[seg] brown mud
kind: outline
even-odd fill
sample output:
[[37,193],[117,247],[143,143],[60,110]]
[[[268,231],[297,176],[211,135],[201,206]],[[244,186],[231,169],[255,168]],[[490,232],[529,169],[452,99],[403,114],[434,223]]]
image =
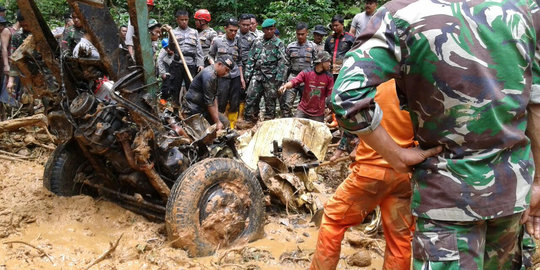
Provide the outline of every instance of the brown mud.
[[[317,242],[317,228],[311,223],[309,214],[296,214],[286,215],[284,211],[268,210],[264,238],[251,243],[220,250],[212,256],[200,258],[188,258],[186,251],[171,247],[167,237],[164,223],[155,223],[103,199],[85,196],[59,197],[51,193],[42,186],[43,167],[48,153],[37,153],[34,149],[31,154],[38,157],[35,161],[15,161],[0,160],[0,270],[9,269],[85,269],[104,255],[104,259],[88,269],[277,269],[307,269]],[[348,231],[342,244],[342,255],[337,269],[382,269],[382,252],[386,246],[380,233],[373,237],[361,234],[360,228],[354,228]],[[352,266],[347,263],[364,265],[371,261],[369,266],[362,267]],[[360,264],[357,252],[361,252],[363,262]],[[111,248],[118,241],[116,248]]]
[[[19,162],[0,160],[0,270],[9,269],[85,269],[107,252],[116,241],[122,236],[116,248],[90,269],[278,269],[307,269],[317,240],[317,228],[311,223],[309,214],[286,215],[284,211],[268,210],[265,228],[265,236],[261,239],[246,245],[219,250],[212,256],[200,258],[188,258],[185,251],[171,247],[167,237],[164,223],[154,223],[139,215],[135,214],[101,198],[92,198],[87,196],[59,197],[51,193],[42,186],[43,169],[48,153],[36,154],[34,149],[32,155],[37,156],[37,160]],[[355,267],[347,265],[347,257],[361,250],[343,241],[342,252],[339,269],[380,269],[382,265],[382,257],[376,252],[370,251],[372,262],[369,267]]]

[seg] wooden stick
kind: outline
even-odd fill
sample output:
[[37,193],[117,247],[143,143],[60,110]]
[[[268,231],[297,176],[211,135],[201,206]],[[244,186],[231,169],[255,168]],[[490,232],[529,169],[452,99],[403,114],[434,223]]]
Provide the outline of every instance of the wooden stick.
[[15,157],[25,159],[33,159],[33,157],[29,156],[22,155],[15,153],[10,152],[2,150],[0,150],[0,153]]
[[351,160],[349,156],[347,155],[348,156],[341,157],[333,161],[327,161],[320,164],[319,167],[324,166],[335,164],[343,161]]
[[329,143],[328,148],[331,148],[339,146],[339,143],[335,143],[334,144],[330,144]]
[[35,249],[41,253],[42,254],[46,256],[53,265],[54,263],[48,254],[43,250],[33,245],[23,241],[13,240],[15,241],[7,241],[2,243],[5,244],[10,244],[17,243],[26,245]]
[[114,245],[111,242],[110,245],[110,249],[96,259],[85,268],[87,270],[91,268],[93,266],[106,259],[106,257],[112,253],[117,247],[121,238],[122,238],[123,234],[123,232],[118,239],[116,241]]
[[21,162],[28,161],[20,158],[8,156],[2,155],[0,155],[0,159],[8,160],[12,161],[16,161]]
[[33,140],[32,143],[38,146],[52,150],[54,150],[57,148],[53,147],[43,144],[39,142],[36,141],[38,140]]
[[29,126],[34,126],[38,125],[42,126],[46,126],[48,122],[47,117],[43,114],[37,114],[32,116],[13,119],[8,120],[1,122],[0,123],[0,133],[8,131],[15,131],[22,127]]
[[173,31],[172,27],[166,24],[162,26],[162,29],[165,29],[169,34],[169,43],[172,40],[175,45],[176,48],[179,53],[180,56],[183,63],[183,65],[190,81],[190,83],[193,79],[193,78],[185,61],[185,59],[182,52],[180,47],[173,32]]

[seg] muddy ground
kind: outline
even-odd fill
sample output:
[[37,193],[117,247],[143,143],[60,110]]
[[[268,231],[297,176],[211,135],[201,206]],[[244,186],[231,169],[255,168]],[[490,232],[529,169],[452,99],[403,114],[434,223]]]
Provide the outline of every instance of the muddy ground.
[[[135,214],[101,198],[92,198],[87,196],[57,197],[41,186],[43,168],[50,150],[37,147],[24,153],[38,158],[31,161],[9,161],[0,159],[0,270],[9,269],[86,269],[97,259],[107,252],[118,241],[117,247],[101,261],[89,269],[307,269],[314,250],[317,236],[317,229],[314,224],[309,222],[311,216],[307,214],[285,214],[284,209],[272,208],[267,210],[267,221],[264,238],[247,245],[219,251],[213,256],[201,258],[188,258],[184,251],[170,247],[166,237],[164,224],[151,222],[142,216]],[[354,228],[347,233],[342,245],[342,258],[337,269],[381,269],[382,261],[382,254],[385,244],[381,233],[372,237],[362,234],[360,228]],[[340,184],[335,179],[342,174],[343,166],[337,165],[323,173],[322,179],[334,179],[328,183],[331,187]],[[367,267],[355,267],[347,263],[351,256],[360,251],[366,260],[372,259]]]

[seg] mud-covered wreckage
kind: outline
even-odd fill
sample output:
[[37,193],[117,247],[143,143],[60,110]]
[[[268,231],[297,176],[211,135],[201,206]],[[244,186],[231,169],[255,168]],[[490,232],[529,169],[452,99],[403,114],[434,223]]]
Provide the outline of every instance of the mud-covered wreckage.
[[[301,207],[307,202],[313,204],[314,198],[291,198],[293,194],[304,195],[315,188],[302,186],[307,176],[293,177],[285,174],[308,175],[308,169],[317,165],[317,158],[298,140],[265,142],[272,148],[270,157],[250,159],[253,165],[249,167],[241,158],[235,144],[238,135],[232,130],[220,134],[202,117],[197,115],[184,119],[171,111],[158,108],[155,96],[157,89],[150,39],[147,32],[148,13],[145,0],[128,0],[130,20],[135,29],[135,62],[126,50],[121,48],[116,26],[104,0],[67,0],[70,6],[80,19],[92,43],[100,54],[100,59],[73,58],[62,54],[58,44],[33,0],[16,0],[32,34],[11,57],[20,72],[23,85],[37,98],[42,99],[49,124],[49,131],[57,137],[58,146],[47,162],[44,173],[44,186],[55,194],[62,196],[85,194],[105,197],[128,209],[154,219],[165,220],[168,236],[174,246],[186,249],[190,256],[203,256],[212,254],[219,247],[226,247],[254,240],[263,236],[265,206],[273,197],[289,206]],[[326,130],[325,141],[317,153],[325,153],[330,134]],[[287,165],[288,159],[293,160],[298,164]]]

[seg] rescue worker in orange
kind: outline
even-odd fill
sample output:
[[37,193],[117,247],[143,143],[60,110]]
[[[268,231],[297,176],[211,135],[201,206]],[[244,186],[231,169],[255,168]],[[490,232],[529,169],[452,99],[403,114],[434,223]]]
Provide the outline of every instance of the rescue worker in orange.
[[[397,172],[376,152],[361,140],[356,149],[355,161],[350,165],[351,173],[341,184],[325,206],[316,248],[310,269],[336,269],[340,256],[341,244],[345,231],[350,227],[362,223],[365,217],[379,205],[381,210],[383,230],[386,241],[386,246],[383,269],[397,270],[402,269],[410,269],[412,233],[414,229],[413,220],[410,208],[411,187],[409,174]],[[409,113],[400,109],[394,80],[390,80],[378,86],[374,100],[381,106],[384,116],[380,124],[385,128],[396,143],[405,148],[414,146],[412,125]]]

